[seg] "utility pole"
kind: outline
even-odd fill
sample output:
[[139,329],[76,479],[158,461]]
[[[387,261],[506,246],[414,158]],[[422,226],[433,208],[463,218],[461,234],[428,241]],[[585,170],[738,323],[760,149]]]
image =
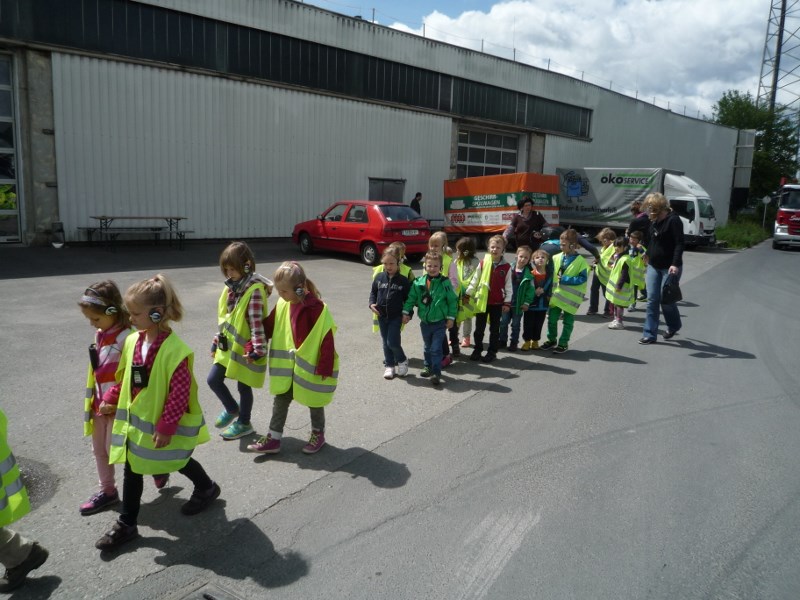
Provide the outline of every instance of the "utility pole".
[[757,106],[765,107],[774,112],[776,104],[795,110],[800,109],[800,0],[771,0],[763,53],[757,100]]

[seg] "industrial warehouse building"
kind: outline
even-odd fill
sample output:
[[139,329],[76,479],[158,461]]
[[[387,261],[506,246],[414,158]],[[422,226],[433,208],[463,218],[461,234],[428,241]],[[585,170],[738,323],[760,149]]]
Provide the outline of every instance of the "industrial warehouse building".
[[181,215],[198,238],[244,238],[289,237],[294,223],[314,216],[338,198],[377,198],[408,202],[417,190],[424,194],[423,212],[427,218],[443,218],[442,182],[450,178],[520,171],[555,173],[557,167],[663,167],[684,171],[711,193],[721,222],[726,221],[733,182],[738,131],[678,114],[564,75],[431,40],[289,0],[0,0],[0,242],[49,243],[52,222],[62,222],[67,241],[84,241],[93,215]]

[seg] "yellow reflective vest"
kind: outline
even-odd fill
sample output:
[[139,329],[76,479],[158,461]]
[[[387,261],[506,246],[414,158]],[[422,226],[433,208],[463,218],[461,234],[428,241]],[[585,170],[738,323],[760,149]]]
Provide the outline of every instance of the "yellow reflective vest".
[[578,285],[567,285],[561,283],[561,277],[573,277],[579,275],[582,271],[586,270],[588,275],[588,266],[585,260],[582,256],[578,255],[576,257],[563,272],[560,272],[564,254],[560,252],[553,257],[554,275],[554,287],[550,302],[551,307],[557,307],[570,314],[576,314],[580,305],[585,298],[585,294],[587,286],[586,282]]
[[2,482],[0,489],[0,527],[5,526],[19,519],[30,511],[30,504],[26,489],[21,479],[19,467],[13,454],[7,443],[7,419],[4,413],[0,410],[0,475]]
[[[169,473],[185,467],[196,445],[207,442],[210,438],[198,400],[196,383],[193,373],[193,352],[175,333],[170,333],[164,340],[157,352],[149,376],[148,386],[142,389],[135,398],[131,398],[131,368],[138,335],[131,335],[126,339],[117,376],[121,383],[120,396],[112,432],[110,459],[111,464],[128,462],[135,473],[148,475]],[[191,377],[189,404],[187,410],[179,421],[177,430],[166,447],[155,449],[152,437],[168,396],[171,376],[184,359],[188,359],[188,365]]]
[[641,289],[645,287],[645,280],[646,266],[644,262],[644,257],[646,253],[646,248],[640,244],[641,251],[634,256],[631,256],[628,263],[631,281],[632,285]]
[[615,247],[613,243],[601,250],[600,257],[595,266],[595,272],[601,284],[605,287],[608,283],[609,277],[611,269],[609,265],[609,261],[614,254]]
[[269,353],[270,393],[277,395],[292,390],[293,399],[307,407],[323,407],[331,402],[337,385],[339,363],[338,354],[334,354],[333,374],[325,378],[315,374],[319,361],[321,344],[329,331],[335,335],[337,327],[325,304],[315,324],[299,348],[295,348],[290,319],[290,304],[281,298],[275,307],[274,328]]
[[265,304],[268,296],[265,285],[261,283],[255,283],[248,287],[236,303],[232,312],[227,313],[227,306],[228,288],[223,289],[218,304],[218,313],[219,335],[228,338],[228,351],[222,350],[218,346],[214,354],[214,362],[226,368],[225,377],[232,379],[254,388],[262,388],[265,381],[267,360],[266,356],[260,358],[251,363],[247,362],[245,354],[245,346],[251,337],[251,331],[247,316],[248,306],[253,293],[257,289],[261,291]]
[[487,252],[481,264],[481,276],[476,285],[471,299],[474,306],[474,314],[486,312],[490,288],[491,276],[493,268],[492,256]]
[[[90,436],[93,431],[93,422],[94,416],[93,404],[96,391],[96,379],[91,364],[88,367],[85,391],[84,403],[83,424],[84,436]],[[124,343],[124,340],[134,331],[130,328],[122,331],[118,336],[116,343]]]
[[607,300],[616,306],[627,307],[631,305],[633,301],[633,286],[630,281],[626,282],[620,290],[616,289],[621,277],[624,265],[628,264],[629,280],[631,277],[630,258],[626,253],[618,258],[611,270],[608,283],[605,289],[605,296]]
[[465,300],[464,296],[467,288],[470,282],[473,270],[468,278],[464,276],[464,261],[456,261],[456,268],[459,285],[456,293],[459,298],[458,310],[456,322],[460,323],[473,317],[478,312],[473,299]]

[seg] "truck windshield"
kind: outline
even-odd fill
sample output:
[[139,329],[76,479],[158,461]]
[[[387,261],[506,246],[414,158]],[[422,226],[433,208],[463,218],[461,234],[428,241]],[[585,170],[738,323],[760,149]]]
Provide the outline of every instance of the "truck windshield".
[[782,193],[780,197],[780,208],[791,209],[800,209],[800,190],[791,190]]
[[700,218],[715,218],[715,215],[713,205],[710,201],[702,198],[698,198],[698,202],[700,214]]
[[414,210],[407,206],[403,205],[382,205],[378,208],[384,215],[387,221],[391,222],[402,221],[408,221],[417,220],[421,218]]

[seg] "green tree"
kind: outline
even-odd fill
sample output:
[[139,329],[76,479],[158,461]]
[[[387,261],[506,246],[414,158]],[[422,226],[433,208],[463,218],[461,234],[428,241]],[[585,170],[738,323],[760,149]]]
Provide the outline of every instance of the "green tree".
[[750,92],[743,94],[735,90],[728,90],[713,107],[713,122],[739,129],[754,129],[756,134],[750,189],[750,197],[760,198],[775,191],[779,184],[781,177],[795,178],[800,164],[798,160],[798,137],[797,114],[789,112],[784,106],[776,106],[774,113],[768,107],[758,106]]

